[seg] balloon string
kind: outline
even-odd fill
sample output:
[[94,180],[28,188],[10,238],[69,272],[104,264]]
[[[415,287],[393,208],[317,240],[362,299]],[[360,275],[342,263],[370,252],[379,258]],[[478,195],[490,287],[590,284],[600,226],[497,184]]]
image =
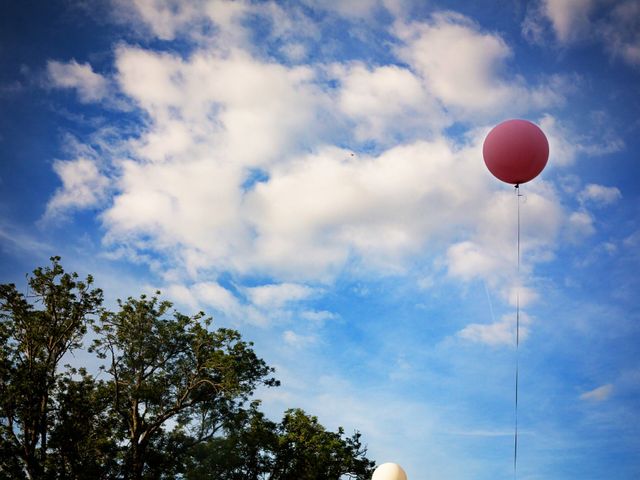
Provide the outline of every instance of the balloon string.
[[519,184],[515,185],[517,200],[517,270],[516,293],[516,360],[515,383],[515,418],[514,441],[514,478],[517,478],[517,464],[518,442],[518,404],[519,370],[519,335],[520,313],[520,265],[521,253],[520,238],[521,234],[520,217],[520,197],[522,196],[520,193]]

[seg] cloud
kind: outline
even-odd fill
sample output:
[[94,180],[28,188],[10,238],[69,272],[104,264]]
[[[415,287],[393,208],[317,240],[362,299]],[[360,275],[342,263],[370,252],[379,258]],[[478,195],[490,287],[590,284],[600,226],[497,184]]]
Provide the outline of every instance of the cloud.
[[315,324],[321,325],[330,320],[334,320],[339,318],[337,314],[326,310],[306,310],[300,313],[301,318],[309,321]]
[[138,103],[150,116],[152,123],[151,128],[138,144],[139,154],[153,161],[184,153],[188,146],[205,147],[192,153],[209,158],[216,152],[216,157],[231,158],[236,164],[256,166],[279,157],[296,144],[304,144],[322,134],[323,126],[314,115],[325,106],[327,97],[313,85],[313,71],[307,67],[286,67],[275,63],[257,60],[240,50],[228,56],[202,51],[185,61],[177,56],[157,53],[132,47],[119,49],[117,56],[118,80],[123,91]]
[[305,3],[314,8],[330,11],[344,17],[355,19],[368,17],[372,14],[374,9],[380,6],[380,0],[345,0],[338,2],[326,2],[322,0],[304,0]]
[[46,259],[55,249],[52,245],[32,234],[3,220],[0,223],[0,244],[2,248],[10,251],[28,255],[31,261],[35,257]]
[[378,67],[371,69],[362,64],[358,63],[339,69],[338,77],[342,85],[338,99],[338,106],[347,117],[354,122],[356,139],[361,141],[374,140],[383,143],[426,135],[425,133],[438,131],[448,123],[444,112],[422,82],[420,78],[407,69],[392,65]]
[[[516,317],[514,313],[513,315],[505,315],[498,321],[488,324],[482,324],[476,323],[468,325],[458,332],[458,336],[464,339],[472,342],[485,344],[493,347],[502,346],[515,346],[516,340]],[[521,343],[527,338],[531,321],[526,313],[520,312],[520,318],[519,339]]]
[[543,45],[557,45],[566,49],[578,43],[583,43],[587,41],[600,43],[612,58],[619,58],[633,67],[640,67],[640,3],[636,0],[625,0],[618,2],[608,2],[604,0],[541,0],[530,5],[522,25],[523,36],[531,42]]
[[[117,52],[118,81],[123,91],[137,103],[149,117],[149,127],[130,144],[129,160],[120,163],[119,193],[104,217],[113,237],[150,232],[163,238],[159,245],[180,244],[194,251],[184,253],[195,261],[208,265],[222,258],[238,260],[235,251],[245,249],[250,236],[241,211],[245,185],[261,169],[265,169],[277,159],[282,160],[290,151],[322,134],[322,125],[317,122],[316,115],[322,108],[323,96],[310,82],[311,69],[291,68],[254,59],[242,52],[226,57],[204,52],[194,55],[187,61],[175,56],[126,47]],[[222,268],[234,267],[223,262]],[[212,244],[211,237],[219,239]]]
[[[225,48],[203,43],[186,57],[122,44],[115,50],[115,80],[121,92],[137,105],[146,120],[137,136],[120,140],[112,166],[112,201],[101,216],[106,231],[105,246],[132,251],[150,250],[167,256],[194,283],[170,283],[169,294],[191,308],[208,307],[227,317],[264,325],[277,314],[287,321],[294,317],[320,324],[334,314],[293,307],[322,292],[304,283],[331,283],[341,273],[403,274],[423,252],[441,259],[451,277],[469,281],[477,278],[513,285],[513,244],[514,197],[495,187],[480,160],[484,127],[453,143],[440,133],[463,111],[482,117],[495,115],[501,106],[519,105],[525,109],[561,102],[560,96],[546,96],[543,87],[532,87],[503,73],[512,52],[499,35],[484,32],[466,16],[440,12],[424,23],[398,24],[394,30],[405,44],[396,51],[409,65],[370,65],[358,62],[287,66],[244,50],[246,38],[231,39]],[[530,266],[552,251],[563,213],[553,188],[540,187],[527,195],[527,235],[523,245]],[[216,283],[199,281],[205,271],[207,276],[229,271],[232,276],[263,275],[275,283],[230,292]],[[274,4],[265,3],[258,11],[272,19],[270,35],[298,38],[292,16]],[[168,38],[181,32],[189,15],[178,8],[175,19],[168,23],[150,14],[158,33]],[[246,4],[238,2],[236,11],[221,9],[216,23],[232,25],[243,14]],[[353,139],[354,149],[334,146],[344,139]],[[360,144],[374,143],[372,151],[358,151]],[[505,288],[501,296],[509,302],[509,291]],[[146,2],[148,9],[162,4]]]
[[[303,40],[310,38],[318,38],[318,26],[305,15],[301,6],[291,4],[284,6],[275,1],[253,2],[245,0],[212,0],[188,2],[176,0],[113,0],[117,7],[114,14],[117,21],[128,24],[143,30],[145,34],[166,41],[185,39],[194,44],[209,47],[213,46],[222,51],[228,51],[238,48],[242,48],[248,51],[260,51],[252,42],[253,33],[247,24],[258,18],[269,40],[280,40],[280,51],[288,55],[292,61],[298,61],[305,57],[306,51]],[[358,6],[364,2],[356,1],[353,6]]]
[[625,62],[634,67],[640,67],[640,3],[636,0],[628,0],[626,1],[616,2],[608,17],[599,27],[599,32],[607,50],[614,58],[622,58]]
[[79,64],[74,60],[64,63],[52,60],[47,63],[47,74],[52,86],[58,88],[68,88],[75,89],[81,102],[86,103],[95,102],[101,100],[108,94],[109,86],[109,82],[106,78],[99,74],[94,72],[90,64]]
[[[353,156],[347,151],[327,147],[316,154],[303,156],[295,162],[273,170],[268,182],[261,183],[247,195],[246,206],[257,235],[255,241],[256,251],[272,272],[281,269],[303,272],[312,279],[315,273],[320,279],[350,261],[363,261],[362,267],[381,271],[399,268],[407,255],[418,252],[426,242],[432,241],[436,244],[461,225],[468,224],[477,208],[473,195],[485,196],[488,178],[481,175],[481,164],[466,151],[457,153],[450,144],[440,138],[430,142],[418,142],[389,149],[376,156]],[[290,251],[306,252],[292,258]]]
[[178,32],[189,24],[195,17],[198,12],[197,5],[201,2],[184,2],[177,0],[114,0],[114,14],[120,21],[139,22],[144,24],[154,35],[163,40],[173,40]]
[[570,42],[582,37],[588,33],[590,26],[589,16],[596,4],[596,0],[545,0],[542,2],[544,14],[551,22],[557,39],[562,43]]
[[234,314],[238,313],[240,305],[238,300],[234,294],[219,284],[214,282],[201,282],[193,285],[193,290],[197,298],[206,304],[228,314]]
[[[124,252],[151,251],[181,272],[165,276],[173,294],[192,307],[207,305],[228,316],[265,322],[270,308],[304,319],[304,312],[287,306],[317,294],[314,284],[331,284],[340,274],[402,274],[413,268],[415,258],[435,257],[451,277],[468,281],[478,278],[513,285],[515,197],[496,185],[481,162],[481,145],[488,128],[476,119],[496,116],[502,107],[528,110],[561,103],[562,94],[546,95],[548,86],[530,86],[520,78],[507,76],[505,68],[512,52],[504,40],[461,15],[441,11],[424,22],[397,23],[391,33],[402,43],[395,51],[406,64],[371,65],[356,61],[291,66],[246,47],[246,38],[233,38],[222,49],[216,41],[198,43],[188,55],[121,44],[115,50],[114,86],[136,107],[144,120],[135,134],[107,140],[108,182],[95,164],[76,183],[63,179],[64,188],[50,202],[54,210],[99,205],[108,189],[111,200],[102,212],[106,248]],[[528,192],[522,251],[528,255],[524,273],[551,254],[565,213],[552,186],[541,182]],[[214,3],[172,8],[172,2],[136,3],[159,36],[183,35],[191,15],[201,16]],[[293,19],[309,20],[298,10],[291,13],[268,1],[257,8],[258,15],[271,18],[267,35],[302,39]],[[274,284],[248,287],[238,280],[238,291],[229,292],[209,280],[225,271],[237,279],[258,274]],[[480,127],[452,141],[442,131],[468,112]],[[214,23],[231,25],[246,13],[247,3],[223,4]],[[561,133],[566,133],[550,114],[542,119]],[[574,158],[576,149],[569,144],[565,157]]]
[[568,220],[568,229],[570,236],[574,239],[591,235],[595,233],[594,218],[588,211],[577,211],[570,214]]
[[45,218],[50,218],[58,216],[70,209],[79,209],[97,206],[106,198],[109,182],[108,178],[101,173],[95,161],[87,158],[80,158],[68,161],[56,160],[53,165],[53,169],[62,181],[63,185],[54,194],[47,204]]
[[609,154],[622,150],[625,146],[623,140],[614,133],[609,131],[601,125],[597,124],[590,128],[585,128],[581,133],[550,114],[545,114],[540,121],[540,125],[548,139],[550,147],[549,167],[553,168],[557,166],[564,167],[570,166],[583,156],[591,157]]
[[[437,250],[446,250],[449,237],[463,228],[472,238],[449,250],[450,274],[466,280],[497,272],[510,262],[508,243],[512,228],[508,211],[515,206],[511,194],[490,192],[491,180],[479,160],[483,131],[459,145],[437,136],[428,141],[415,141],[367,155],[319,143],[314,152],[305,154],[297,143],[300,132],[313,124],[313,120],[324,108],[324,101],[313,94],[317,89],[308,69],[288,68],[265,63],[242,54],[224,58],[196,54],[188,61],[166,54],[155,54],[135,48],[120,51],[118,77],[123,89],[146,110],[151,121],[139,137],[127,142],[129,159],[118,161],[113,202],[102,215],[110,245],[139,245],[172,255],[192,274],[210,268],[242,274],[257,271],[284,281],[330,281],[347,264],[363,271],[398,272],[429,243]],[[530,234],[525,247],[532,250],[551,248],[561,213],[553,190],[528,194]],[[259,84],[246,80],[230,80],[237,69],[261,76]],[[481,268],[462,256],[471,253],[491,259],[487,268]],[[250,119],[261,119],[270,135],[254,135]],[[218,89],[207,93],[211,76],[206,72],[216,72]],[[295,110],[296,122],[281,119],[281,111]],[[237,115],[250,115],[248,122],[227,120]],[[255,102],[243,97],[246,88],[254,96]]]
[[[249,287],[234,285],[228,288],[215,281],[198,281],[196,282],[169,282],[160,289],[173,301],[191,311],[213,311],[214,315],[224,321],[234,323],[248,323],[263,327],[276,324],[290,324],[305,325],[312,330],[322,326],[327,321],[338,317],[329,311],[308,310],[304,303],[322,294],[322,290],[305,285],[289,283],[271,284]],[[315,342],[315,335],[304,335],[292,332],[283,337],[290,345]],[[158,289],[149,286],[148,291],[154,291]]]
[[522,25],[523,34],[529,41],[540,44],[552,43],[552,38],[561,45],[567,45],[584,39],[594,32],[590,17],[600,0],[540,0],[529,4],[525,18]]
[[[486,177],[470,174],[482,171],[473,151],[458,152],[441,138],[390,149],[377,156],[352,156],[349,150],[322,146],[323,124],[317,122],[325,110],[326,95],[313,83],[313,71],[308,68],[289,68],[257,60],[240,53],[225,58],[198,53],[186,61],[171,55],[153,53],[134,48],[122,48],[117,54],[118,80],[123,90],[149,114],[149,128],[131,143],[130,159],[119,163],[118,193],[103,217],[112,239],[153,234],[158,246],[181,245],[193,268],[212,266],[243,271],[258,268],[274,273],[311,278],[324,276],[340,266],[351,256],[378,252],[381,266],[419,248],[432,230],[446,229],[456,215],[443,218],[445,205],[474,204],[469,195],[486,189]],[[299,148],[311,141],[318,146],[315,153],[302,153]],[[262,180],[247,183],[258,171]],[[463,170],[470,172],[462,178],[458,173]]]
[[539,295],[533,288],[520,285],[516,284],[508,290],[508,301],[511,306],[515,308],[518,304],[521,308],[525,308],[533,303],[539,299]]
[[313,288],[303,285],[288,283],[272,284],[246,288],[245,292],[252,303],[262,308],[271,309],[281,308],[290,302],[294,302],[309,298],[316,292]]
[[601,402],[606,400],[613,394],[614,388],[612,384],[606,384],[592,390],[585,392],[580,395],[580,399],[583,400],[597,402]]
[[[475,213],[474,227],[466,240],[454,243],[448,247],[446,256],[448,276],[466,281],[477,279],[489,280],[490,284],[501,284],[506,285],[520,283],[516,278],[517,272],[517,232],[518,198],[513,193],[502,190],[492,193],[478,208]],[[555,247],[555,243],[564,221],[565,215],[556,191],[551,185],[540,181],[533,185],[521,188],[521,193],[525,197],[520,199],[521,227],[521,240],[520,245],[522,278],[527,278],[533,264],[547,259]],[[513,297],[508,289],[502,292],[503,298],[508,301]],[[537,295],[534,290],[527,290],[527,298],[533,299]]]
[[444,106],[458,112],[460,116],[480,114],[497,116],[499,111],[508,108],[512,115],[516,112],[549,107],[564,101],[561,89],[551,89],[543,86],[530,87],[519,77],[508,78],[505,72],[506,63],[514,54],[503,38],[493,33],[483,32],[478,25],[467,17],[453,12],[440,12],[432,15],[431,21],[419,23],[396,24],[395,34],[404,41],[404,45],[398,48],[398,55],[413,67],[423,78],[429,89]]
[[578,195],[578,199],[583,203],[591,203],[600,206],[604,206],[612,204],[618,201],[622,196],[622,195],[619,189],[615,187],[608,187],[596,184],[587,184]]
[[282,336],[284,343],[294,348],[301,348],[307,346],[316,342],[317,340],[314,336],[297,334],[291,330],[286,330]]
[[237,322],[243,322],[255,325],[262,326],[269,324],[270,318],[277,316],[279,311],[268,312],[242,300],[231,291],[216,282],[206,281],[189,284],[171,283],[160,289],[173,301],[194,311],[208,311],[213,310],[216,315],[222,316],[226,321]]
[[630,235],[625,238],[624,237],[623,244],[624,246],[631,249],[636,248],[640,246],[640,231],[635,231]]
[[468,281],[477,277],[485,277],[500,267],[501,263],[501,259],[485,249],[470,241],[464,241],[453,245],[447,250],[448,268],[448,274]]

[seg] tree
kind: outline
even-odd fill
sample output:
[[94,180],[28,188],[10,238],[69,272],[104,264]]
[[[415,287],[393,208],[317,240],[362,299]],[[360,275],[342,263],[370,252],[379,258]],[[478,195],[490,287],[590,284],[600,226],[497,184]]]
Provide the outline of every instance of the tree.
[[[147,296],[119,301],[117,312],[102,309],[102,290],[92,288],[93,279],[78,280],[78,275],[65,273],[58,257],[52,257],[52,266],[35,269],[29,280],[29,294],[25,296],[12,284],[0,285],[0,479],[167,479],[268,480],[369,478],[373,464],[366,457],[358,433],[346,438],[342,429],[332,433],[300,410],[289,410],[280,424],[269,420],[259,409],[260,401],[249,401],[258,385],[276,386],[272,368],[255,354],[252,343],[243,341],[238,331],[224,328],[212,329],[211,320],[200,313],[191,317],[172,310],[171,303]],[[96,372],[61,364],[65,355],[81,348],[89,324],[93,327],[93,343],[89,349],[105,364]]]
[[353,436],[344,438],[344,429],[340,426],[337,432],[327,431],[318,421],[317,417],[308,415],[300,409],[290,409],[285,412],[284,417],[278,428],[279,439],[270,480],[306,480],[339,479],[344,476],[360,480],[369,480],[373,471],[374,463],[366,458],[366,450],[360,442],[361,434],[357,431]]
[[48,436],[50,424],[50,412],[58,367],[63,355],[80,347],[90,315],[97,312],[103,298],[101,289],[90,289],[94,279],[89,275],[85,281],[78,281],[78,275],[65,273],[59,262],[60,257],[51,257],[52,267],[36,268],[28,281],[30,292],[28,299],[12,284],[0,285],[0,474],[10,478],[26,477],[36,479],[44,477],[48,448]]
[[[274,370],[257,357],[252,349],[253,344],[242,341],[239,333],[233,330],[221,328],[212,332],[207,329],[212,321],[201,313],[191,317],[175,312],[172,317],[167,315],[172,303],[144,296],[139,299],[130,298],[125,302],[119,302],[120,311],[116,313],[105,312],[95,329],[98,336],[92,348],[101,358],[109,360],[104,369],[112,378],[108,383],[111,410],[125,436],[126,445],[123,461],[123,474],[125,478],[140,479],[149,474],[148,459],[157,453],[157,446],[168,441],[169,435],[176,439],[184,431],[183,440],[193,445],[211,438],[222,425],[225,418],[239,410],[259,384],[273,386],[279,383],[269,376]],[[171,432],[166,432],[171,421],[173,425]]]
[[267,419],[263,413],[259,411],[259,401],[254,401],[247,410],[241,410],[226,420],[224,427],[224,431],[220,434],[194,448],[189,458],[185,478],[189,480],[250,480],[266,479],[271,471],[278,442],[277,424]]
[[337,480],[343,478],[370,480],[375,463],[366,458],[366,449],[362,446],[359,432],[346,438],[342,427],[336,432],[327,431],[318,421],[317,417],[310,416],[300,409],[287,410],[281,422],[277,424],[266,419],[254,404],[250,410],[242,413],[233,424],[227,425],[225,434],[212,439],[195,450],[190,459],[190,464],[185,476],[189,480],[256,480],[260,479],[279,480]]
[[109,399],[105,382],[98,381],[84,369],[77,369],[66,366],[67,371],[60,375],[56,391],[56,399],[52,413],[51,437],[49,443],[50,452],[46,469],[50,478],[72,479],[102,479],[107,478],[117,471],[117,460],[120,449],[116,441],[117,435],[111,418],[108,412]]

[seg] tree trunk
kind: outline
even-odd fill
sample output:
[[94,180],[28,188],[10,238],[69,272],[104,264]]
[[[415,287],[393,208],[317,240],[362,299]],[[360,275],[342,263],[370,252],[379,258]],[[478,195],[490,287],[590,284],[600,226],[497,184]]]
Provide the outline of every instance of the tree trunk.
[[135,403],[132,414],[131,450],[131,463],[127,478],[130,478],[134,480],[142,480],[145,463],[145,455],[148,442],[146,433],[141,425],[141,421],[137,412],[137,402],[133,402]]
[[131,474],[131,478],[134,480],[142,480],[145,463],[144,456],[145,446],[136,439],[132,444],[132,451]]

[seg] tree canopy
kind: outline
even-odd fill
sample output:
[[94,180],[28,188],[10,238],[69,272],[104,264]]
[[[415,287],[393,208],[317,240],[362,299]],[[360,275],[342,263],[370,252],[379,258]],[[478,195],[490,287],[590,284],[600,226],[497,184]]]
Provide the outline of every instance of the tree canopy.
[[[171,303],[156,296],[129,297],[113,312],[103,308],[103,291],[93,287],[92,276],[80,281],[78,275],[64,272],[59,257],[51,257],[52,265],[35,269],[29,280],[29,291],[25,296],[12,284],[0,285],[0,479],[98,479],[264,479],[277,480],[310,479],[370,478],[374,463],[368,459],[358,431],[348,438],[341,427],[337,432],[328,431],[315,418],[298,409],[287,410],[281,422],[270,421],[260,409],[260,401],[251,398],[258,386],[278,387],[273,368],[255,354],[253,343],[245,341],[236,330],[212,327],[212,319],[203,313],[190,316],[175,311]],[[61,364],[66,354],[85,348],[83,341],[91,340],[88,350],[102,363],[97,372]]]

